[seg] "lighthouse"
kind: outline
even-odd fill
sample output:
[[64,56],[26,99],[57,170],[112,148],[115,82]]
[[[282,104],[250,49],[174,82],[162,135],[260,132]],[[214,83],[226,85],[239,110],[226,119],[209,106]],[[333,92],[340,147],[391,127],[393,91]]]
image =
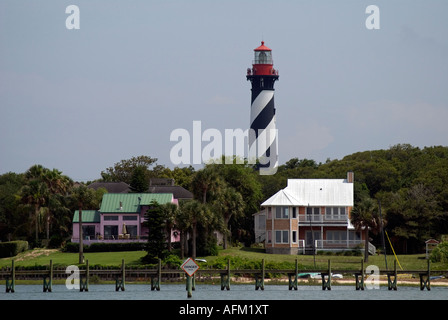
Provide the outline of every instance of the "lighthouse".
[[248,68],[246,78],[251,81],[251,105],[250,120],[249,143],[249,151],[250,157],[256,159],[260,173],[266,175],[273,174],[277,171],[278,163],[278,146],[274,99],[274,84],[279,78],[278,71],[273,68],[272,50],[265,45],[263,40],[260,46],[254,49],[254,60],[252,64],[252,68]]

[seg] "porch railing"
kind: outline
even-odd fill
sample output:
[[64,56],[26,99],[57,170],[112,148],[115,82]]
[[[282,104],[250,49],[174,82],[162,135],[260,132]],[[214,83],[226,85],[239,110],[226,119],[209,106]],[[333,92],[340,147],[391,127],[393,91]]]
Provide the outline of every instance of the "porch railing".
[[348,215],[335,215],[335,216],[323,214],[310,215],[306,214],[305,215],[301,214],[300,216],[299,214],[299,223],[305,224],[314,223],[316,224],[321,223],[330,223],[328,224],[335,223],[348,223]]
[[[338,251],[347,250],[353,250],[358,249],[364,251],[365,244],[365,240],[315,240],[315,249],[318,250]],[[368,250],[371,255],[376,255],[376,247],[369,242],[368,245]]]
[[[124,237],[114,236],[103,236],[105,237],[85,236],[87,237],[83,237],[83,243],[87,245],[91,244],[92,243],[105,243],[136,242],[145,242],[147,241],[147,237],[137,236]],[[79,243],[79,237],[75,238],[71,238],[71,242]]]
[[325,249],[329,250],[334,249],[349,249],[364,248],[364,241],[362,240],[315,240],[315,245],[316,249]]

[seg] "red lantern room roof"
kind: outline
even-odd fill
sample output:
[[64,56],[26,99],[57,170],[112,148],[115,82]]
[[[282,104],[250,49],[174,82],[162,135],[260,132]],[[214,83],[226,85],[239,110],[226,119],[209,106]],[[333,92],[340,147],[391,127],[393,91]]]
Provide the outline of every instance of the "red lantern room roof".
[[256,51],[273,51],[270,48],[264,45],[264,41],[261,41],[261,46],[260,46],[253,50]]

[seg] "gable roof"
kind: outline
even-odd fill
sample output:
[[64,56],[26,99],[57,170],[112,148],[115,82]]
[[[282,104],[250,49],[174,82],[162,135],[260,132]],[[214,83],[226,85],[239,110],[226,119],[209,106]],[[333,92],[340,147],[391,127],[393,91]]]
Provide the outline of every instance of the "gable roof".
[[[105,193],[103,197],[100,209],[99,211],[102,213],[138,213],[140,210],[140,206],[145,205],[149,205],[153,201],[163,204],[173,202],[173,193],[131,193],[123,194]],[[121,203],[121,209],[120,206],[120,201]]]
[[[95,210],[82,210],[82,219],[83,223],[99,223],[100,221],[100,215],[99,211]],[[73,219],[73,223],[79,223],[79,210],[76,210],[74,213]]]
[[289,206],[353,206],[353,183],[349,183],[346,179],[288,179],[287,187],[279,191],[260,205],[265,206],[280,205]]
[[190,191],[180,186],[171,185],[173,186],[166,185],[164,186],[160,185],[156,185],[158,186],[150,186],[149,188],[149,192],[152,193],[172,193],[175,199],[193,199],[193,195]]
[[296,206],[299,201],[285,189],[282,189],[272,196],[261,205],[264,206],[278,206],[282,205],[289,206]]

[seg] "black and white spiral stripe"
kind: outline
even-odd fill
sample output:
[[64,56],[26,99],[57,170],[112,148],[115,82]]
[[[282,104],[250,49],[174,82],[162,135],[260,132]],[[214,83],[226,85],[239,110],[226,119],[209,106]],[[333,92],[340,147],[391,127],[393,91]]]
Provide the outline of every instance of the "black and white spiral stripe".
[[249,136],[249,145],[252,155],[255,154],[260,163],[260,168],[277,168],[278,164],[277,143],[277,136],[275,112],[274,101],[274,90],[262,90],[258,91],[253,89],[252,93],[251,116],[250,124],[251,133]]

